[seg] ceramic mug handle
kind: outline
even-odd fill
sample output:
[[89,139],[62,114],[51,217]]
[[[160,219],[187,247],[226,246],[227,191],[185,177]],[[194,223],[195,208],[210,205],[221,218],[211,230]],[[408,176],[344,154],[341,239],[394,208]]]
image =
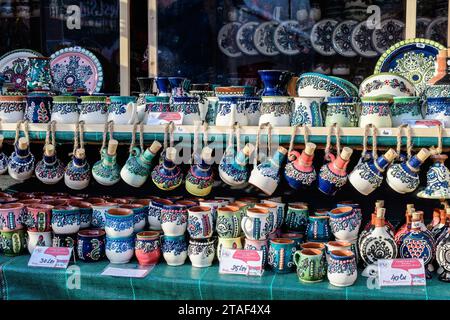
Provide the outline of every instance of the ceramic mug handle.
[[127,110],[130,110],[131,107],[131,116],[129,122],[128,120],[128,124],[134,124],[137,120],[137,107],[136,103],[132,102],[129,102],[127,105]]
[[[241,227],[245,234],[248,238],[252,238],[252,234],[251,229],[253,225],[253,221],[252,221],[251,217],[245,216],[242,219],[241,223]],[[249,221],[251,224],[250,226],[248,223]],[[247,227],[248,226],[250,227]]]
[[299,267],[300,257],[301,259],[301,253],[300,251],[296,251],[294,254],[293,259],[296,266]]

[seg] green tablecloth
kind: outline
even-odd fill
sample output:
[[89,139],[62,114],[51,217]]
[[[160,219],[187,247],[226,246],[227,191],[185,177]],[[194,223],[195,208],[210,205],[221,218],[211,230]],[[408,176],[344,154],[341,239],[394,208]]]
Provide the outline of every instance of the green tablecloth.
[[11,258],[0,256],[0,285],[2,298],[7,300],[26,299],[152,299],[254,299],[285,299],[306,300],[335,299],[344,300],[355,299],[359,300],[378,299],[415,299],[419,300],[438,299],[450,300],[450,284],[443,283],[434,278],[427,282],[427,287],[398,287],[394,288],[370,289],[367,285],[367,278],[359,276],[357,281],[353,286],[345,288],[332,287],[326,280],[320,283],[310,284],[299,283],[295,273],[280,275],[268,271],[261,277],[249,277],[234,275],[219,275],[218,270],[218,265],[201,269],[192,267],[188,260],[184,266],[176,267],[170,267],[163,262],[159,264],[143,279],[121,278],[100,275],[109,262],[86,263],[78,261],[76,265],[72,263],[67,270],[58,270],[42,268],[31,268],[27,266],[29,254]]

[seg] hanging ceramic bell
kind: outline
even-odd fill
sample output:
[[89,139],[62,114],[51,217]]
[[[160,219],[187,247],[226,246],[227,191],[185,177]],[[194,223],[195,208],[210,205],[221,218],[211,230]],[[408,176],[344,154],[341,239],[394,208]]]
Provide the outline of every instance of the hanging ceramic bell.
[[62,180],[64,176],[65,168],[64,164],[57,158],[55,147],[53,144],[45,144],[44,150],[43,159],[36,164],[35,174],[38,179],[45,184],[55,184]]
[[102,155],[101,160],[95,163],[92,169],[92,175],[99,184],[107,186],[111,186],[119,182],[120,178],[120,168],[116,161],[116,152],[118,144],[118,141],[114,139],[110,139],[108,144],[108,148],[101,151]]
[[290,162],[286,165],[284,173],[285,178],[289,185],[291,187],[296,190],[300,189],[302,187],[309,187],[315,182],[317,177],[316,172],[313,165],[314,153],[316,146],[314,143],[306,143],[305,148],[301,154],[293,149],[288,155],[288,158]]
[[152,180],[158,188],[165,191],[169,191],[174,189],[180,186],[183,179],[183,175],[179,166],[175,164],[176,157],[177,151],[174,147],[170,147],[166,149],[164,161],[155,167],[151,174]]
[[34,172],[35,164],[35,158],[29,149],[29,143],[28,138],[22,137],[17,140],[14,146],[15,150],[9,158],[8,163],[8,172],[10,176],[14,179],[19,181],[23,181],[30,178]]
[[421,198],[436,199],[446,199],[450,198],[450,170],[446,167],[444,163],[448,156],[444,154],[440,154],[431,156],[433,163],[429,169],[427,173],[427,187],[416,195]]
[[212,157],[212,149],[208,147],[204,147],[201,154],[202,155],[194,154],[194,163],[191,167],[186,177],[186,190],[192,195],[200,197],[204,197],[211,193],[212,187],[214,181],[212,173],[211,161]]
[[2,150],[4,137],[3,135],[0,135],[0,174],[5,174],[8,169],[8,158]]
[[85,188],[89,185],[90,179],[90,166],[86,159],[85,148],[78,148],[75,152],[71,160],[67,166],[65,170],[64,179],[66,186],[72,189],[76,190],[80,190]]

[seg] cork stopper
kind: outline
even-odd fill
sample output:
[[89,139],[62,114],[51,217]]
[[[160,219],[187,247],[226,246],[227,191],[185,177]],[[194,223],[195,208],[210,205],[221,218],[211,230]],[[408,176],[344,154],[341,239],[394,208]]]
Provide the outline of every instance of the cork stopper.
[[249,156],[252,154],[255,148],[253,144],[247,143],[242,150],[243,154],[248,157]]
[[421,220],[420,215],[418,212],[414,212],[412,215],[412,219],[413,223],[415,221],[419,221]]
[[80,148],[76,150],[75,153],[75,157],[79,159],[84,159],[85,157],[85,150],[84,148]]
[[428,149],[424,148],[422,148],[416,156],[419,161],[424,162],[430,155],[430,151]]
[[22,138],[19,138],[18,143],[18,147],[20,150],[24,150],[28,148],[28,139],[24,137],[20,137]]
[[55,147],[51,144],[46,144],[44,147],[44,155],[48,157],[50,157],[54,155],[55,153]]
[[0,135],[0,147],[2,146],[4,139],[4,137],[1,133]]
[[176,149],[174,147],[170,147],[166,149],[166,159],[170,160],[171,161],[175,161],[176,157],[176,153],[177,153]]
[[152,154],[156,154],[161,148],[162,146],[160,142],[155,140],[149,148],[149,149]]
[[310,143],[306,143],[304,151],[308,156],[312,156],[314,153],[316,148],[316,144],[312,143],[308,142]]
[[384,206],[384,200],[377,200],[375,204],[375,207],[378,208],[383,208]]
[[353,152],[353,149],[352,149],[348,147],[344,147],[341,152],[340,156],[342,160],[347,161],[349,160]]
[[287,153],[287,149],[281,146],[279,147],[278,147],[277,151],[283,154],[284,155],[288,154]]
[[419,217],[422,222],[423,222],[424,218],[424,212],[422,211],[417,211],[415,212]]
[[204,147],[202,151],[201,156],[204,161],[209,162],[211,160],[212,156],[212,154],[213,150],[209,147]]
[[390,148],[384,155],[384,157],[389,163],[393,161],[397,156],[397,152],[394,149]]
[[385,212],[385,208],[377,208],[376,215],[377,218],[384,218]]
[[440,222],[441,224],[445,224],[447,219],[447,217],[446,210],[441,209],[440,212]]
[[450,208],[446,208],[445,211],[446,211],[446,215],[450,215]]
[[114,139],[110,139],[112,140],[109,140],[107,154],[108,152],[108,155],[112,156],[116,154],[116,152],[118,145],[118,141]]
[[405,207],[407,207],[406,211],[409,213],[412,211],[414,211],[414,204],[407,204],[407,206]]

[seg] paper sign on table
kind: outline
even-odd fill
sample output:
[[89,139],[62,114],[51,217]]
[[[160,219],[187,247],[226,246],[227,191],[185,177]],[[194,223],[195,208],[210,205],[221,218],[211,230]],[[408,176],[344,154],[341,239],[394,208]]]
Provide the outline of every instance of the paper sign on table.
[[69,263],[72,256],[73,248],[69,247],[48,247],[36,246],[28,262],[28,266],[33,267],[38,267],[57,268],[66,269]]
[[157,125],[166,124],[170,122],[170,121],[174,121],[172,122],[177,125],[181,125],[183,121],[183,114],[179,112],[149,112],[148,115],[147,125]]
[[219,273],[230,274],[238,274],[252,276],[261,276],[263,273],[262,261],[263,259],[263,251],[250,250],[232,249],[222,249],[219,268]]
[[101,274],[106,276],[125,277],[138,278],[142,278],[146,277],[149,272],[154,268],[154,265],[144,266],[137,265],[133,264],[129,265],[119,265],[121,266],[110,264],[104,270]]
[[442,120],[430,120],[426,119],[420,120],[412,120],[404,119],[406,120],[402,120],[402,124],[408,124],[410,127],[415,128],[428,128],[435,127],[440,125],[443,127],[447,126],[446,125],[446,121]]
[[378,264],[379,286],[422,286],[426,285],[426,279],[424,263],[423,259],[384,259],[378,260]]

